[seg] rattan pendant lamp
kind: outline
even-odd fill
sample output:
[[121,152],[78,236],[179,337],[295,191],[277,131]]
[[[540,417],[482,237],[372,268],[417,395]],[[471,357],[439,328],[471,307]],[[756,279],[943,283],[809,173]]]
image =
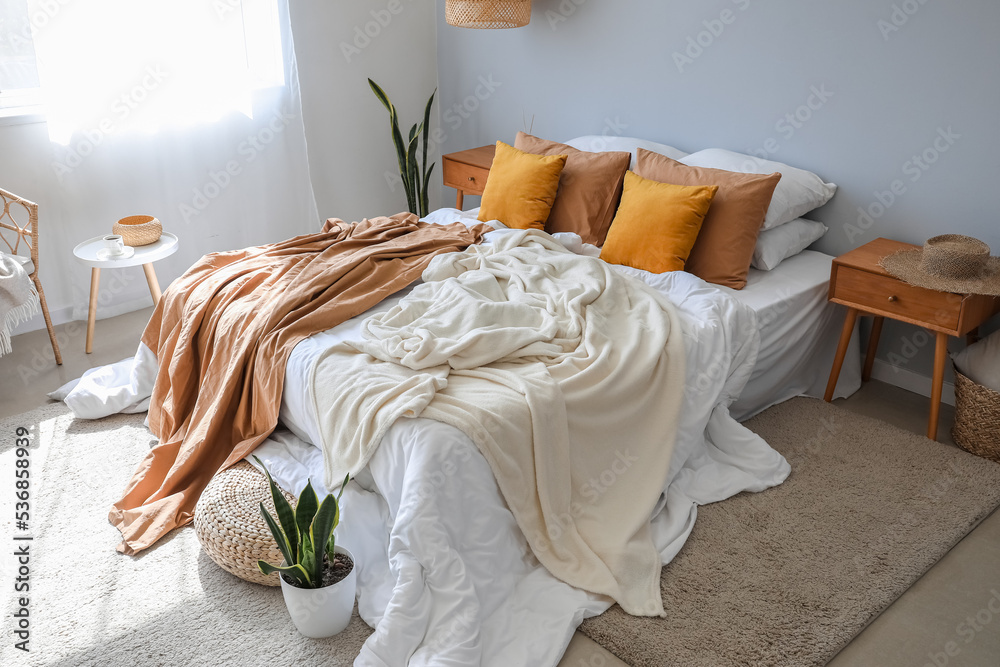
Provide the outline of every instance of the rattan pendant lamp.
[[515,28],[525,26],[530,22],[531,6],[531,0],[446,0],[446,19],[448,24],[460,27],[483,29]]

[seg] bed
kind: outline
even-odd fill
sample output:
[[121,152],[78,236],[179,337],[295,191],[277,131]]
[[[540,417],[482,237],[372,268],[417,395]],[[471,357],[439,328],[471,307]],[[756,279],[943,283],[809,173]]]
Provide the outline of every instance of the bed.
[[[772,406],[797,396],[823,397],[840,334],[843,313],[827,299],[830,273],[833,257],[817,251],[805,250],[781,263],[775,270],[767,271],[751,268],[747,286],[741,291],[718,287],[756,312],[760,336],[760,347],[751,377],[730,410],[735,420],[744,421]],[[306,378],[318,355],[335,340],[339,339],[339,334],[323,333],[311,337],[298,346],[289,360],[285,376],[285,391],[282,398],[281,421],[299,438],[310,444],[319,440],[315,419],[307,399]],[[842,372],[834,398],[850,397],[861,385],[859,340],[855,331],[847,356],[848,362]],[[434,212],[428,220],[461,220],[471,225],[477,220],[478,208],[467,211],[445,208]],[[389,303],[379,309],[388,309]]]
[[[547,572],[532,556],[485,463],[470,440],[459,431],[438,422],[407,419],[389,431],[366,471],[346,493],[341,539],[359,554],[359,613],[376,631],[356,664],[429,664],[451,659],[456,664],[556,664],[580,621],[608,609],[610,601],[564,584]],[[729,411],[742,420],[795,395],[822,395],[843,317],[826,299],[831,257],[807,250],[768,272],[753,270],[747,287],[741,291],[713,287],[687,274],[657,277],[620,266],[621,271],[647,280],[678,303],[692,339],[702,339],[721,320],[730,328],[733,364],[713,377],[712,393],[718,392],[721,406],[736,398]],[[662,503],[652,518],[655,543],[665,564],[681,549],[697,517],[697,505],[718,501],[745,490],[759,491],[781,482],[789,471],[783,460],[758,438],[727,420],[721,407],[690,404],[678,443]],[[307,479],[323,479],[323,457],[309,383],[310,371],[323,351],[341,340],[358,336],[362,317],[303,341],[293,352],[287,367],[281,413],[285,429],[255,452],[285,488],[301,488]],[[837,395],[849,395],[860,386],[860,364],[853,364],[842,376]],[[476,222],[475,213],[444,209],[431,214],[429,220]],[[712,368],[712,360],[689,350],[690,369]],[[406,294],[401,294],[375,309],[383,312]],[[438,556],[442,543],[448,545],[449,559]],[[566,243],[584,253],[587,248],[568,238]],[[691,370],[688,382],[696,386],[699,371]],[[439,578],[429,565],[441,572],[460,572]]]
[[[750,270],[748,286],[733,295],[757,313],[761,336],[761,347],[752,376],[738,399],[730,409],[735,419],[743,421],[771,406],[797,396],[823,397],[842,326],[843,312],[827,300],[832,257],[816,251],[806,250],[782,262],[772,271]],[[839,381],[835,398],[845,397],[854,393],[861,385],[859,340],[855,331],[847,356],[851,366]]]
[[[343,496],[344,511],[337,539],[351,548],[358,560],[358,612],[375,630],[356,661],[358,665],[437,664],[556,665],[580,621],[606,610],[615,600],[567,584],[542,565],[511,510],[511,489],[501,492],[496,467],[464,431],[442,422],[419,417],[394,420]],[[669,465],[657,486],[658,499],[645,521],[659,563],[668,563],[682,547],[695,523],[698,505],[721,501],[743,491],[759,492],[781,483],[791,471],[785,459],[738,422],[795,395],[821,395],[836,346],[841,317],[826,299],[832,257],[805,250],[769,271],[749,270],[743,290],[714,285],[683,271],[654,273],[613,265],[609,271],[638,280],[647,292],[671,305],[683,343],[684,386]],[[332,350],[361,340],[364,323],[387,313],[424,286],[409,287],[337,327],[308,337],[294,347],[285,367],[279,416],[282,426],[254,451],[284,488],[297,491],[310,479],[321,495],[339,478],[328,473],[329,378],[318,370]],[[142,344],[135,358],[83,380],[76,393],[95,397],[104,411],[141,410],[157,372],[156,356]],[[545,243],[565,261],[593,262],[599,251],[571,232],[536,236],[499,227],[484,240],[483,247]],[[610,439],[608,467],[577,492],[600,499],[629,492],[618,483],[639,460],[630,454],[628,434],[623,427],[621,442]],[[861,384],[856,338],[838,388],[838,395],[849,395]],[[433,224],[461,223],[470,229],[478,223],[475,213],[443,208],[426,217]]]

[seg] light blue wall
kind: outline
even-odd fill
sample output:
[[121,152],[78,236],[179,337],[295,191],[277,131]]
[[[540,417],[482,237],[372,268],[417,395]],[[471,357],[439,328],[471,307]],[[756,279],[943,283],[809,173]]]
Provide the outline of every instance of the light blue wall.
[[[945,231],[981,237],[1000,254],[1000,215],[995,202],[1000,180],[1000,3],[990,0],[836,0],[713,0],[709,2],[535,0],[531,25],[515,30],[475,31],[446,26],[439,10],[438,63],[446,153],[503,139],[509,141],[534,116],[534,134],[557,140],[609,131],[661,141],[691,152],[714,145],[742,152],[768,150],[774,159],[817,172],[841,188],[830,204],[811,215],[832,228],[816,248],[836,255],[882,235],[915,243]],[[879,357],[887,358],[913,330],[905,327],[887,327]],[[890,192],[894,180],[899,194],[883,211],[877,193]],[[920,373],[928,373],[928,354],[910,363]],[[860,206],[879,215],[858,225]],[[465,101],[473,111],[464,118],[453,109]],[[925,152],[934,163],[923,168],[913,161]],[[501,84],[493,93],[481,84],[481,77]],[[789,123],[785,115],[798,112],[804,122]],[[816,89],[831,95],[821,104]],[[478,86],[484,101],[474,104]]]

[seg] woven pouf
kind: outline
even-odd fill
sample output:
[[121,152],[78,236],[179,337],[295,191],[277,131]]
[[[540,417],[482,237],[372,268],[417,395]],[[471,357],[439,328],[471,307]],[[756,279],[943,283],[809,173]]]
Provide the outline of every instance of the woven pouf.
[[[223,569],[245,580],[269,586],[280,586],[277,573],[265,576],[258,568],[257,561],[262,560],[276,565],[281,563],[283,558],[260,511],[260,502],[275,516],[275,511],[266,476],[244,460],[217,474],[203,492],[195,510],[194,527],[202,547],[210,558]],[[294,507],[295,497],[283,491],[285,497]]]

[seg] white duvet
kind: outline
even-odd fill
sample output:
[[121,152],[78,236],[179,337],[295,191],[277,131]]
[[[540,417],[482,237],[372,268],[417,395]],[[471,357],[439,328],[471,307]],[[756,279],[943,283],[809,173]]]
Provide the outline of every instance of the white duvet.
[[[423,282],[389,311],[370,316],[363,324],[363,339],[331,348],[314,368],[312,385],[325,455],[327,485],[362,471],[387,429],[401,417],[422,417],[449,424],[469,436],[490,465],[503,497],[535,555],[555,577],[588,591],[611,597],[632,615],[662,615],[659,556],[650,536],[649,517],[661,494],[673,450],[678,414],[683,397],[685,347],[674,307],[655,290],[617,273],[605,261],[572,253],[547,233],[532,229],[492,233],[490,242],[435,257],[422,274]],[[600,483],[601,476],[614,477],[613,483]]]
[[[401,419],[390,427],[366,468],[347,489],[338,539],[355,553],[358,563],[359,613],[375,630],[354,663],[358,665],[557,665],[578,623],[609,608],[610,601],[563,584],[537,562],[501,496],[487,462],[464,433],[442,423],[421,419]],[[653,540],[664,564],[677,554],[693,528],[698,505],[722,500],[743,491],[760,491],[781,483],[790,472],[787,462],[765,442],[731,418],[727,408],[739,395],[754,367],[759,344],[756,314],[733,297],[686,273],[652,274],[622,267],[614,267],[656,289],[674,304],[680,319],[686,355],[686,383],[674,451],[660,500],[650,518]],[[320,441],[307,396],[285,394],[281,417],[297,433],[278,432],[256,451],[284,488],[298,492],[310,477],[314,486],[323,487],[323,452],[299,438]],[[101,382],[83,381],[67,400],[80,417],[98,417],[138,404],[156,369],[154,356],[141,346],[134,365],[121,365],[117,374],[105,370]],[[300,378],[328,348],[346,340],[359,340],[363,316],[302,342],[293,353],[285,374]],[[614,461],[602,475],[590,481],[590,493],[600,493],[630,461]],[[584,255],[595,252],[572,235],[559,235],[565,246]],[[446,208],[429,216],[431,222],[451,222],[461,214]],[[373,310],[383,312],[396,304],[400,294]]]

